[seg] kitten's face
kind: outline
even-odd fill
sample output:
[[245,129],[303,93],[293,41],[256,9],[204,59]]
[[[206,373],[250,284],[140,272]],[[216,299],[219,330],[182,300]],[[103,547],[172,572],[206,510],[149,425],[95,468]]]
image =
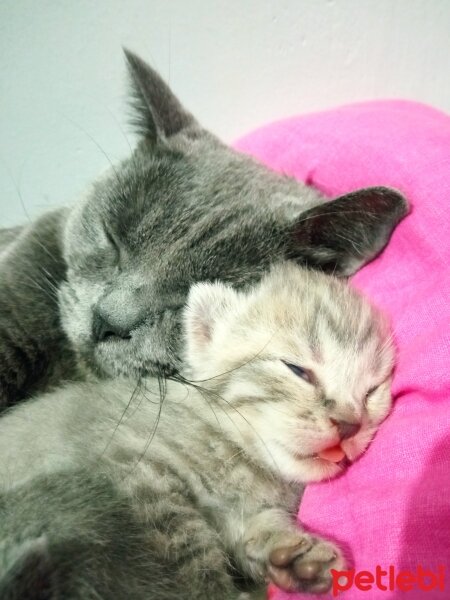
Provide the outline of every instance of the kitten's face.
[[402,195],[385,188],[370,188],[336,199],[322,208],[324,199],[310,189],[288,178],[275,174],[251,160],[232,151],[202,129],[184,109],[156,73],[134,56],[128,55],[137,104],[137,115],[143,137],[133,155],[96,183],[85,200],[71,211],[64,234],[64,255],[68,266],[67,280],[61,287],[59,296],[62,325],[79,356],[99,374],[134,376],[172,372],[180,368],[180,316],[189,288],[194,282],[220,279],[241,288],[256,281],[271,264],[287,258],[342,275],[349,275],[384,248],[394,227],[408,210]]
[[214,392],[207,396],[217,414],[227,413],[227,418],[220,419],[223,427],[256,458],[289,479],[299,481],[316,481],[338,474],[344,466],[319,457],[317,453],[340,444],[350,462],[355,460],[365,449],[391,406],[390,384],[394,355],[388,327],[381,314],[346,284],[331,277],[290,266],[276,267],[250,296],[216,284],[212,286],[200,285],[192,290],[187,314],[188,358],[193,370],[193,379],[200,380]]

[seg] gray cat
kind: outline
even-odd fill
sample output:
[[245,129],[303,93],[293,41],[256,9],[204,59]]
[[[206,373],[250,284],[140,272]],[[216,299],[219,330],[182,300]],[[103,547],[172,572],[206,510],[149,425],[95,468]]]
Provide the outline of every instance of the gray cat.
[[138,377],[150,374],[168,374],[180,370],[180,311],[192,282],[220,279],[242,289],[256,280],[275,262],[287,259],[342,276],[349,275],[382,251],[397,223],[404,217],[408,209],[404,198],[393,190],[380,187],[361,190],[324,204],[325,199],[313,190],[289,178],[273,173],[253,160],[230,149],[208,132],[183,108],[159,76],[137,57],[127,52],[135,103],[135,120],[142,137],[133,155],[96,182],[85,198],[72,208],[51,212],[21,231],[4,231],[0,235],[0,410],[35,392],[82,375],[85,366],[102,376],[120,375]]
[[354,462],[363,452],[391,407],[390,383],[394,357],[388,325],[380,314],[341,280],[292,265],[275,266],[250,292],[238,292],[222,283],[195,285],[190,293],[184,319],[186,335],[186,363],[190,366],[191,380],[168,381],[160,404],[160,381],[148,378],[139,390],[126,379],[73,384],[11,410],[0,421],[0,597],[4,600],[236,600],[241,597],[236,580],[262,585],[268,577],[283,589],[322,593],[331,586],[331,569],[345,569],[345,559],[337,545],[305,532],[294,519],[302,484],[335,476],[343,470],[342,457]]

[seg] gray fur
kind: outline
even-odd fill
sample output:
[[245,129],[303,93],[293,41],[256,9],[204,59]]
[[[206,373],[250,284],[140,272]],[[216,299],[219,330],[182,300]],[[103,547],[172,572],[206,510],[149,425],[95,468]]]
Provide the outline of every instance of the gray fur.
[[0,323],[0,410],[35,391],[60,381],[62,377],[69,378],[75,376],[76,370],[75,358],[61,330],[58,306],[58,288],[66,275],[66,266],[61,253],[61,237],[66,215],[64,210],[47,213],[30,226],[13,230],[5,230],[0,238]]
[[[0,420],[0,598],[7,599],[122,600],[237,600],[241,595],[230,570],[259,586],[269,577],[287,589],[321,593],[330,587],[330,568],[342,569],[346,562],[336,545],[304,532],[295,521],[296,507],[304,482],[330,478],[343,468],[319,457],[318,452],[339,442],[340,434],[331,418],[360,424],[355,435],[340,442],[350,460],[354,460],[363,452],[391,405],[389,383],[394,360],[389,331],[381,315],[340,280],[285,264],[276,268],[247,294],[220,284],[197,284],[191,291],[185,313],[186,355],[193,383],[169,381],[161,398],[161,381],[147,379],[140,388],[124,380],[74,384],[13,409]],[[324,305],[351,334],[344,341],[326,319],[316,324]],[[295,363],[315,372],[315,380],[306,381],[292,374],[285,361]],[[309,348],[308,335],[313,328],[322,359],[318,362]],[[331,407],[321,401],[328,396],[336,399]],[[27,592],[31,589],[45,590],[40,597]],[[289,558],[280,566],[280,551]],[[372,326],[370,339],[366,334],[369,322]]]
[[328,203],[317,192],[289,178],[274,173],[249,158],[236,153],[199,126],[154,71],[133,54],[127,53],[136,117],[141,140],[131,157],[98,180],[83,200],[70,209],[50,213],[22,231],[15,241],[9,231],[0,236],[0,365],[0,409],[64,379],[74,379],[86,366],[102,376],[137,376],[178,371],[182,365],[180,358],[180,311],[191,283],[219,279],[241,288],[251,284],[274,263],[287,259],[341,275],[349,275],[383,249],[397,223],[407,212],[406,202],[398,192],[384,188],[370,188]]

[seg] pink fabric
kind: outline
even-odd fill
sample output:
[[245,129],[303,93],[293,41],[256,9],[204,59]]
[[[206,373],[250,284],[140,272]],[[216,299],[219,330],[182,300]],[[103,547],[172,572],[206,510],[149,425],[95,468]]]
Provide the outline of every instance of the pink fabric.
[[[300,511],[301,520],[306,526],[340,542],[350,553],[356,569],[374,571],[377,565],[415,572],[418,565],[433,570],[445,564],[445,591],[381,591],[375,587],[369,592],[353,588],[337,597],[347,600],[400,599],[413,600],[450,598],[450,217],[450,118],[427,106],[405,101],[381,101],[353,105],[326,112],[288,119],[260,129],[237,142],[236,148],[251,154],[273,168],[312,184],[328,195],[335,196],[368,185],[388,185],[404,191],[414,209],[398,228],[384,253],[355,276],[352,281],[391,316],[399,353],[393,389],[395,401],[394,409],[365,455],[340,478],[330,482],[310,485],[306,490]],[[276,590],[274,600],[312,597],[303,595],[288,595]]]

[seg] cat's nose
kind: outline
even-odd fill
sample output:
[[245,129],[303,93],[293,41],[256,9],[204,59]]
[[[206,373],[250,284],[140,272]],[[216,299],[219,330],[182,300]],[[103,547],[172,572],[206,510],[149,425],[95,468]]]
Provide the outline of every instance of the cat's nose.
[[350,438],[356,435],[359,431],[362,426],[358,423],[351,423],[346,421],[330,418],[330,422],[337,427],[339,437],[342,440]]
[[124,340],[131,339],[131,332],[137,325],[137,323],[121,323],[115,322],[113,318],[110,317],[98,310],[94,310],[93,316],[92,331],[93,337],[96,342],[101,342],[111,338],[118,338]]

